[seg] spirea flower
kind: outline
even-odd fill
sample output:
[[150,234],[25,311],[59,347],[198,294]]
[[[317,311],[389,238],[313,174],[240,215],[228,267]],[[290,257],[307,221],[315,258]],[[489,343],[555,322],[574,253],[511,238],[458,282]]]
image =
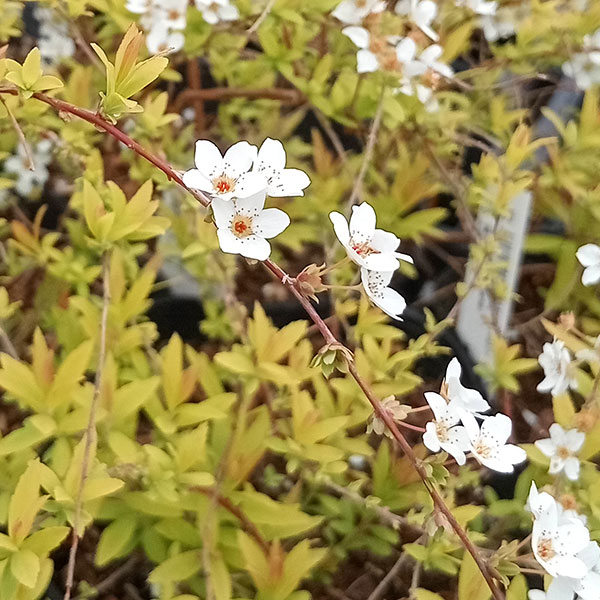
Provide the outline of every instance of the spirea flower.
[[393,271],[386,272],[382,271],[370,271],[363,267],[361,270],[361,280],[365,291],[370,300],[379,308],[388,315],[394,319],[401,320],[401,315],[406,307],[406,301],[396,290],[392,289],[389,285],[393,275]]
[[588,569],[585,563],[578,555],[590,542],[589,531],[580,519],[563,515],[562,507],[553,499],[549,500],[549,495],[544,493],[539,494],[533,483],[530,493],[529,506],[533,506],[534,518],[532,533],[532,547],[535,558],[545,571],[554,577],[562,576],[580,579],[587,575]]
[[332,13],[333,16],[342,22],[349,25],[357,25],[361,23],[365,17],[373,13],[382,12],[385,8],[385,2],[381,0],[343,0],[334,10]]
[[[401,421],[407,418],[410,411],[410,406],[402,404],[393,397],[395,396],[389,396],[381,401],[381,405],[394,421]],[[372,416],[370,421],[367,426],[367,433],[374,433],[378,435],[384,434],[389,437],[393,436],[385,424],[385,422],[374,413]]]
[[211,205],[217,228],[217,234],[221,250],[226,253],[239,254],[245,257],[258,260],[265,260],[269,257],[271,250],[270,244],[267,240],[276,236],[286,229],[290,222],[289,216],[281,210],[276,208],[263,209],[266,197],[264,189],[253,195],[228,201],[216,197],[212,200]]
[[386,272],[395,271],[399,266],[399,259],[412,263],[413,259],[408,255],[395,252],[401,242],[394,234],[380,229],[376,229],[376,217],[374,209],[368,204],[364,203],[352,207],[352,215],[349,223],[343,215],[337,212],[331,212],[329,216],[333,224],[336,235],[344,247],[349,258],[358,265],[369,270]]
[[4,162],[2,167],[5,172],[16,175],[16,182],[13,189],[21,196],[28,197],[37,189],[41,189],[47,181],[49,175],[48,166],[52,160],[52,153],[51,155],[52,141],[45,139],[31,147],[34,169],[29,170],[29,160],[25,149],[20,143],[17,149],[17,153],[7,158]]
[[538,359],[538,363],[543,367],[545,377],[537,386],[538,391],[544,393],[551,392],[552,396],[557,396],[566,392],[569,388],[573,389],[577,389],[577,380],[572,376],[571,361],[571,356],[563,341],[559,340],[555,340],[551,343],[544,343],[543,350]]
[[518,446],[506,443],[511,433],[512,423],[508,416],[501,414],[489,417],[485,417],[480,427],[473,415],[469,413],[464,413],[461,418],[469,437],[469,449],[479,463],[495,471],[506,473],[513,472],[514,466],[526,460],[526,452]]
[[460,380],[462,369],[458,360],[455,356],[448,364],[444,381],[447,396],[449,400],[460,414],[470,413],[476,416],[481,417],[480,413],[488,411],[490,407],[489,403],[485,400],[479,391],[464,386]]
[[600,246],[592,243],[589,243],[582,246],[577,250],[576,255],[577,258],[584,268],[582,279],[583,285],[588,286],[594,285],[600,281]]
[[276,140],[267,137],[261,146],[254,164],[253,170],[263,176],[266,180],[268,195],[274,197],[304,196],[304,189],[311,183],[308,175],[299,169],[285,168],[286,162],[286,153],[282,143]]
[[230,0],[195,0],[196,7],[201,13],[204,20],[208,23],[212,25],[216,24],[221,21],[233,21],[239,19],[239,11],[236,6],[231,4]]
[[576,455],[581,449],[585,441],[585,434],[575,429],[565,431],[559,424],[555,423],[549,427],[550,438],[535,441],[535,444],[543,454],[551,459],[549,473],[554,475],[564,471],[565,475],[572,481],[579,479],[580,466],[580,462]]
[[209,193],[214,197],[224,200],[229,200],[233,198],[245,198],[266,189],[267,185],[265,177],[258,172],[250,170],[257,157],[257,148],[244,140],[231,146],[223,157],[215,144],[207,140],[198,140],[195,146],[195,160],[196,168],[187,171],[183,176],[183,180],[186,186]]
[[435,419],[426,424],[426,431],[423,435],[423,444],[434,453],[443,450],[455,458],[456,462],[461,465],[467,461],[465,453],[469,448],[469,438],[464,427],[460,425],[460,414],[452,403],[448,404],[442,396],[433,392],[425,392],[425,398],[433,413]]
[[35,16],[39,23],[38,45],[42,60],[46,64],[54,64],[64,58],[72,56],[75,51],[75,44],[70,34],[67,22],[58,19],[55,11],[45,6],[35,5]]
[[436,41],[440,38],[435,31],[430,27],[437,14],[437,4],[432,0],[400,0],[395,7],[395,12],[400,15],[405,15],[422,31],[433,40]]
[[171,31],[164,23],[157,23],[152,26],[146,38],[146,44],[148,49],[151,54],[166,53],[176,52],[182,49],[185,41],[184,35],[179,31]]
[[160,53],[164,54],[178,51],[183,47],[185,40],[183,32],[186,26],[187,0],[127,0],[126,7],[132,13],[141,15],[140,22],[147,34],[146,43],[149,53],[156,54]]

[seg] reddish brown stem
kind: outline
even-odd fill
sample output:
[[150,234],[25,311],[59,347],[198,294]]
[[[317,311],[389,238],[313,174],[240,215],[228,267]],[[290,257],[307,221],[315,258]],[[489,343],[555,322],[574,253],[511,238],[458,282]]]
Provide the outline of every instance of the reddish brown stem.
[[[390,414],[385,410],[378,399],[359,373],[353,360],[347,358],[349,371],[371,405],[378,418],[383,421],[419,476],[432,499],[436,510],[442,514],[473,558],[492,593],[495,600],[504,600],[504,595],[496,584],[491,570],[452,513],[435,487],[430,483],[426,470],[408,442],[399,430]],[[162,171],[171,179],[189,192],[206,208],[210,203],[210,199],[202,193],[187,187],[178,173],[163,159],[152,154],[114,125],[110,123],[98,114],[52,97],[42,93],[35,93],[35,98],[52,106],[60,112],[71,114],[91,123],[114,137]],[[299,301],[320,332],[326,343],[336,345],[341,349],[347,350],[337,339],[311,303],[296,287],[296,281],[271,260],[262,262],[290,291]],[[7,93],[18,95],[18,90],[11,88],[0,89],[0,93]],[[219,500],[220,504],[229,510],[238,508],[225,499],[229,504],[225,505]],[[454,317],[458,306],[458,301],[448,317]],[[255,528],[253,524],[248,521],[251,526]]]

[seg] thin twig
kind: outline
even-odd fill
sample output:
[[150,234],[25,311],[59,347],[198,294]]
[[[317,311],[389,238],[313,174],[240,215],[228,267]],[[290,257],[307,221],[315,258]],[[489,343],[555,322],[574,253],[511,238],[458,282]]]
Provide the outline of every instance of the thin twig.
[[103,373],[106,356],[107,342],[107,326],[110,301],[110,253],[105,251],[102,262],[102,276],[103,298],[100,327],[98,359],[94,383],[93,393],[85,436],[85,443],[81,469],[81,473],[75,506],[75,512],[73,522],[72,538],[69,555],[65,593],[64,600],[70,600],[73,586],[75,565],[80,536],[79,530],[83,505],[83,496],[86,482],[89,474],[92,451],[96,438],[96,414],[101,390]]
[[375,146],[381,124],[383,114],[385,87],[382,92],[378,107],[368,134],[367,141],[360,170],[356,179],[350,196],[347,202],[348,208],[355,204],[357,200],[361,199],[364,182],[368,168],[372,160]]
[[18,354],[12,342],[6,332],[2,326],[0,326],[0,342],[3,348],[6,352],[8,354],[13,358],[18,360],[19,358]]
[[0,101],[6,110],[12,125],[24,150],[28,163],[28,169],[31,171],[35,171],[35,165],[33,156],[30,145],[27,141],[23,131],[14,115],[7,104],[2,97]]
[[[378,418],[383,421],[418,475],[432,499],[435,509],[442,513],[466,549],[471,555],[490,589],[495,600],[504,600],[504,596],[494,580],[493,572],[484,560],[435,487],[431,484],[426,470],[408,442],[397,427],[392,417],[360,374],[352,358],[347,357],[348,370],[372,406]],[[186,186],[181,177],[164,159],[158,157],[147,150],[129,136],[97,114],[39,92],[32,96],[52,106],[59,111],[70,113],[95,125],[120,141],[161,170],[171,179],[188,191],[205,207],[210,204],[210,199],[205,195]],[[349,350],[339,342],[322,318],[318,314],[309,300],[296,286],[296,281],[270,259],[263,261],[263,265],[284,284],[300,303],[321,334],[326,343],[342,350],[349,354]],[[17,88],[0,88],[0,93],[18,94]],[[226,500],[231,505],[225,507],[232,512],[239,509]],[[451,312],[453,318],[458,308],[460,299]],[[256,530],[255,526],[249,521],[247,522]]]
[[340,138],[327,117],[318,109],[313,107],[313,112],[319,123],[327,135],[337,154],[341,162],[345,163],[347,159],[346,152]]
[[259,16],[249,29],[246,32],[246,39],[249,39],[253,33],[257,31],[260,26],[264,21],[271,11],[274,5],[276,0],[268,0],[263,10]]

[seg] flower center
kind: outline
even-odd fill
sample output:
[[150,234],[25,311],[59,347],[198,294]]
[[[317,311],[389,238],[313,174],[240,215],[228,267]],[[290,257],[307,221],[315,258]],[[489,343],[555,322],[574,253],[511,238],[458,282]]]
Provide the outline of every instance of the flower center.
[[358,255],[363,256],[370,256],[368,255],[379,253],[379,252],[371,247],[368,242],[358,243],[351,241],[350,243],[351,247]]
[[233,220],[231,224],[231,228],[232,232],[235,236],[239,238],[243,238],[247,237],[252,234],[252,219],[249,217],[241,215],[236,215]]
[[492,448],[480,439],[474,446],[474,449],[477,454],[483,458],[488,459],[492,457],[493,453]]
[[553,543],[551,538],[543,538],[538,542],[537,549],[538,554],[543,560],[547,561],[553,558],[557,554],[553,547]]
[[557,449],[557,456],[562,459],[564,460],[568,459],[571,455],[571,453],[569,449],[563,446],[559,446]]
[[224,174],[223,174],[218,177],[212,180],[212,185],[216,192],[222,194],[226,193],[231,192],[235,189],[235,179],[228,177]]
[[171,9],[168,14],[168,19],[171,20],[176,20],[180,17],[180,13],[179,11],[175,9]]
[[436,429],[436,433],[439,441],[443,442],[447,442],[449,440],[448,431],[448,427],[442,422],[437,422],[437,420],[435,425]]

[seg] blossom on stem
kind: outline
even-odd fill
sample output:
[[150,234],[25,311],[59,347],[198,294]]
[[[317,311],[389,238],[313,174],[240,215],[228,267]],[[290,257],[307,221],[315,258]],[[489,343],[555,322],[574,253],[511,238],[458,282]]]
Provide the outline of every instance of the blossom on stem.
[[229,0],[195,0],[196,7],[201,13],[204,20],[208,23],[212,25],[216,24],[221,21],[233,21],[239,18],[239,12],[236,6],[232,5]]
[[258,260],[265,260],[270,256],[271,246],[267,240],[276,236],[286,229],[290,222],[289,216],[281,210],[276,208],[264,209],[266,196],[264,190],[248,197],[229,201],[218,198],[214,198],[211,204],[215,221],[217,226],[217,234],[221,250],[226,253],[239,254],[245,257]]
[[339,5],[335,8],[331,14],[340,21],[349,25],[357,25],[361,23],[365,17],[373,13],[377,13],[382,12],[385,8],[385,2],[381,0],[342,0]]
[[511,418],[503,414],[498,414],[494,416],[485,417],[480,427],[473,415],[469,413],[463,413],[461,418],[469,437],[469,448],[473,455],[479,463],[495,471],[506,473],[514,472],[514,465],[521,463],[527,458],[526,451],[515,445],[505,443],[511,434],[512,426]]
[[401,320],[401,315],[406,307],[406,301],[397,291],[389,287],[394,271],[371,271],[363,267],[361,269],[361,280],[366,293],[370,300],[379,308],[388,315],[394,319]]
[[436,42],[439,38],[438,34],[431,28],[431,22],[435,19],[438,10],[437,5],[433,0],[400,0],[395,7],[396,14],[407,16],[420,30]]
[[[403,421],[408,415],[410,411],[410,406],[402,404],[393,397],[395,396],[389,396],[381,401],[382,408],[385,410],[394,421]],[[374,412],[367,426],[366,434],[374,433],[378,435],[384,434],[389,437],[393,437],[383,420]]]
[[299,169],[285,168],[286,160],[286,153],[282,143],[276,140],[267,137],[258,151],[257,157],[254,163],[253,171],[255,171],[264,177],[267,183],[267,194],[273,197],[304,196],[304,189],[311,183],[308,175]]
[[413,259],[408,255],[396,252],[401,241],[394,234],[380,229],[376,229],[376,217],[374,209],[368,204],[364,203],[352,207],[352,215],[349,223],[343,215],[337,212],[331,212],[329,216],[333,224],[336,235],[344,247],[349,258],[358,265],[372,271],[382,271],[386,272],[395,271],[399,266],[399,259],[412,263]]
[[480,412],[485,412],[490,409],[490,405],[477,390],[465,387],[460,380],[462,369],[458,360],[455,356],[448,364],[444,380],[447,397],[460,414],[469,413],[481,418]]
[[448,403],[441,395],[433,392],[426,392],[424,396],[432,411],[435,419],[426,424],[426,431],[423,435],[423,442],[426,447],[433,452],[445,451],[454,458],[459,465],[463,465],[466,461],[465,451],[469,450],[469,438],[464,427],[460,425],[460,414],[452,403]]
[[577,258],[584,268],[582,279],[583,285],[588,286],[594,285],[600,281],[600,246],[592,243],[589,243],[582,246],[577,250],[576,255]]
[[585,434],[575,429],[565,431],[559,424],[555,423],[549,427],[550,438],[543,439],[535,441],[535,445],[543,454],[551,459],[550,464],[549,473],[555,475],[564,471],[567,478],[573,481],[579,479],[580,466],[580,462],[576,455],[581,449],[585,441]]
[[577,389],[577,380],[572,376],[571,359],[570,354],[563,341],[559,340],[555,340],[551,343],[545,343],[543,347],[543,352],[539,355],[538,361],[544,371],[545,378],[536,386],[538,391],[544,393],[551,392],[552,396],[557,396],[566,392],[569,388],[573,389]]
[[146,44],[149,52],[153,54],[177,52],[182,49],[185,41],[184,35],[179,31],[172,31],[163,23],[157,23],[152,26],[146,38]]
[[187,187],[209,193],[216,198],[227,200],[234,198],[245,198],[266,189],[267,185],[265,177],[259,173],[250,170],[257,156],[257,148],[244,140],[231,146],[223,157],[215,144],[207,140],[198,140],[195,146],[195,160],[196,168],[183,173],[183,181]]

